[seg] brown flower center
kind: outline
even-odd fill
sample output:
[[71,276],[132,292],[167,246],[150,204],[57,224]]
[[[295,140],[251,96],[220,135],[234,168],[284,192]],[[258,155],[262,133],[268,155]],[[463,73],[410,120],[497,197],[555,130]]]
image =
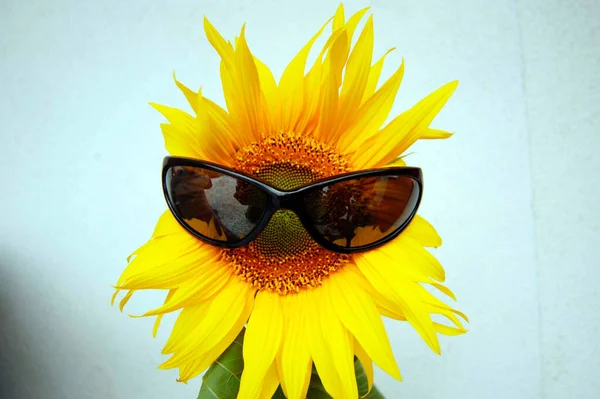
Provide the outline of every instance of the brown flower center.
[[[327,250],[316,243],[305,230],[295,213],[289,210],[281,209],[275,213],[261,234],[251,244],[240,248],[223,250],[223,258],[232,264],[237,274],[257,288],[271,290],[283,295],[320,285],[323,278],[341,268],[348,260],[348,256]],[[235,168],[258,177],[281,189],[293,189],[321,178],[339,174],[350,170],[348,160],[331,147],[296,133],[282,133],[259,142],[254,143],[238,151]]]

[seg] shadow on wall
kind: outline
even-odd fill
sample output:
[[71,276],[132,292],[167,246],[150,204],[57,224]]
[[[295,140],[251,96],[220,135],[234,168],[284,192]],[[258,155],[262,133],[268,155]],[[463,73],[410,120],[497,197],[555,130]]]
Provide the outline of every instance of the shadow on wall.
[[[57,369],[51,366],[44,357],[46,351],[43,342],[36,338],[36,330],[40,327],[33,325],[30,315],[32,311],[31,306],[40,306],[40,303],[30,303],[31,298],[27,296],[28,284],[36,284],[36,281],[22,281],[30,273],[22,272],[30,266],[26,261],[18,258],[3,248],[0,252],[0,398],[6,399],[19,398],[36,398],[42,390],[51,398],[59,394],[53,385],[58,381],[56,377]],[[39,302],[44,300],[38,297]]]
[[70,287],[66,284],[60,287],[55,286],[64,277],[59,271],[50,279],[42,273],[53,271],[52,267],[40,268],[37,260],[24,254],[17,254],[6,248],[0,248],[0,399],[66,399],[70,398],[113,397],[113,385],[110,375],[100,366],[104,361],[102,354],[92,353],[90,342],[97,341],[103,332],[95,326],[86,326],[81,317],[85,300],[78,304],[67,300],[65,293]]

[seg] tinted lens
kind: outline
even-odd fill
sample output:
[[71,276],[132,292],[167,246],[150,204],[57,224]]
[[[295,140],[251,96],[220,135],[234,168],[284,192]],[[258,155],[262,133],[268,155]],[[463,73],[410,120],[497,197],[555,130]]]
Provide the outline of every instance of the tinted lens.
[[267,201],[267,195],[257,186],[239,179],[203,168],[186,166],[173,166],[166,171],[166,184],[167,194],[174,208],[174,212],[189,226],[199,234],[210,239],[232,243],[238,242],[249,234],[260,222],[265,212]]
[[323,235],[327,240],[341,247],[361,247],[381,240],[403,227],[413,214],[418,203],[420,192],[418,183],[410,177],[402,176],[380,176],[360,178],[336,183],[311,192],[305,198],[305,207],[319,233]]

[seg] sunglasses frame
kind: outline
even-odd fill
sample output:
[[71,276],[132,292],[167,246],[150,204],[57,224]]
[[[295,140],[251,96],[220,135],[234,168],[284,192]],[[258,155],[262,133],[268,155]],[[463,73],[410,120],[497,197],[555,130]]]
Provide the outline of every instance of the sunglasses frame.
[[[201,240],[213,245],[226,248],[236,248],[244,246],[251,242],[260,234],[271,219],[272,215],[279,209],[287,209],[293,211],[297,216],[306,230],[317,243],[326,249],[336,252],[349,254],[369,250],[387,243],[399,235],[410,223],[416,214],[423,196],[423,178],[421,169],[416,167],[390,167],[351,172],[321,179],[292,190],[280,190],[262,180],[242,172],[209,162],[191,158],[168,156],[163,159],[162,176],[162,182],[163,192],[168,206],[175,219],[190,233]],[[418,184],[419,192],[416,205],[407,220],[393,232],[386,236],[369,244],[357,247],[345,247],[337,245],[327,239],[318,232],[305,208],[303,201],[305,194],[319,188],[348,180],[368,177],[387,176],[405,176],[414,180]],[[216,240],[206,237],[197,232],[179,215],[175,205],[168,194],[167,181],[167,171],[174,166],[186,166],[197,167],[220,173],[252,184],[263,190],[267,196],[267,201],[264,212],[260,221],[251,232],[238,242],[233,243]]]

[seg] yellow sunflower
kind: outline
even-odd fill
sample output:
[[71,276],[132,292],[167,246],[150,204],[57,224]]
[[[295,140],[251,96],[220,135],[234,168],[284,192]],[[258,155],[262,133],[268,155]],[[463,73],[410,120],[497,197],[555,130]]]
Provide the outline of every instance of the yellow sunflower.
[[[157,316],[154,335],[164,314],[181,311],[162,353],[172,355],[160,368],[178,368],[183,383],[198,375],[210,366],[246,326],[243,349],[244,365],[238,398],[270,398],[279,384],[288,399],[305,398],[313,364],[327,392],[335,398],[358,398],[353,357],[359,357],[371,384],[373,380],[373,362],[399,381],[401,377],[384,327],[382,316],[409,322],[434,352],[441,353],[437,334],[454,335],[466,332],[459,318],[467,317],[430,294],[426,284],[455,300],[453,293],[441,283],[445,277],[441,264],[423,247],[439,247],[442,241],[432,226],[418,215],[396,239],[374,250],[350,255],[330,251],[315,243],[294,216],[286,213],[273,218],[258,238],[244,247],[229,249],[213,246],[190,235],[168,210],[161,216],[150,241],[135,251],[116,286],[117,292],[126,291],[121,310],[136,290],[167,290],[165,304],[143,316]],[[346,20],[341,5],[334,16],[317,32],[288,65],[278,83],[268,68],[249,51],[243,28],[233,44],[223,38],[206,18],[203,25],[208,39],[222,59],[220,69],[226,109],[176,81],[196,116],[168,106],[152,104],[170,123],[161,125],[169,154],[209,161],[256,176],[275,185],[287,182],[305,183],[345,172],[405,164],[399,156],[418,139],[448,138],[450,133],[428,127],[455,89],[457,81],[446,84],[385,125],[403,76],[403,63],[385,82],[379,83],[385,55],[373,62],[373,16],[369,16],[352,47],[355,31],[368,10],[361,10]],[[306,72],[309,51],[332,20],[332,32]],[[432,315],[443,315],[450,325],[433,322]],[[215,230],[205,223],[196,229]],[[374,230],[360,235],[382,234]]]

